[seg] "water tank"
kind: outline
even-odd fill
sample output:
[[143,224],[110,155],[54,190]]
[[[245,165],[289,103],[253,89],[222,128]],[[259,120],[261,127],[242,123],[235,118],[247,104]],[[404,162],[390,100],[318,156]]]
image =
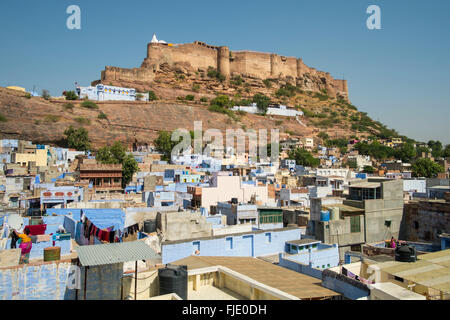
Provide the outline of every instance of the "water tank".
[[396,248],[395,253],[395,261],[402,262],[413,262],[417,261],[417,254],[416,249],[414,246],[410,246],[405,244]]
[[321,216],[320,221],[325,222],[330,221],[330,212],[328,211],[321,211]]
[[57,261],[61,259],[61,247],[46,247],[48,248],[44,248],[44,260],[45,262],[52,261]]
[[187,300],[188,290],[188,275],[187,266],[183,266],[167,265],[166,267],[158,270],[160,289],[160,295],[175,293],[184,300]]
[[336,221],[339,220],[340,216],[340,208],[338,207],[333,207],[331,210],[331,219],[332,221]]
[[156,220],[148,220],[144,221],[144,233],[152,233],[156,231]]

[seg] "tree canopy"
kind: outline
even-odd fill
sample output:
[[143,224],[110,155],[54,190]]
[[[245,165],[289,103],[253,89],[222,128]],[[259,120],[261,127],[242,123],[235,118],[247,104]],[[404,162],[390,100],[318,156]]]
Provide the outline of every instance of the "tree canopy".
[[416,177],[420,177],[431,178],[435,177],[438,173],[444,172],[444,168],[438,164],[431,160],[427,158],[420,158],[414,162],[412,166],[413,175]]
[[124,146],[118,140],[111,146],[105,146],[99,149],[96,155],[96,160],[101,163],[106,164],[122,164],[122,169],[123,185],[125,186],[132,180],[133,174],[139,170],[138,164],[134,158],[131,154],[126,155],[126,150]]
[[255,94],[253,97],[253,102],[256,103],[258,109],[262,114],[266,114],[270,103],[270,98],[264,95],[260,94]]
[[66,140],[68,147],[73,148],[79,151],[85,151],[89,150],[91,146],[90,141],[88,135],[88,131],[84,128],[83,127],[76,129],[71,126],[69,128],[64,131],[64,133],[66,136]]
[[310,152],[303,148],[296,148],[298,149],[290,150],[288,153],[289,159],[291,159],[296,160],[296,164],[304,166],[315,167],[316,167],[320,164],[320,160],[319,159],[314,157]]

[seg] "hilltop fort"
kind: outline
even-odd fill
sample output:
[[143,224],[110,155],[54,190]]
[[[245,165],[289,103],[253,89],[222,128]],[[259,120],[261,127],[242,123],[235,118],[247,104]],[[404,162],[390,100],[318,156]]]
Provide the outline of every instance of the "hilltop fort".
[[281,56],[277,54],[248,51],[231,51],[227,46],[215,46],[197,41],[193,43],[179,44],[172,44],[157,40],[155,35],[147,47],[147,55],[142,64],[139,68],[126,69],[118,67],[108,66],[101,73],[101,79],[93,82],[93,85],[100,83],[111,83],[124,86],[133,86],[142,90],[147,90],[151,88],[157,75],[168,68],[178,68],[193,73],[204,72],[213,67],[228,80],[237,76],[254,80],[277,79],[283,80],[306,90],[315,91],[326,91],[329,96],[334,97],[338,96],[348,100],[348,89],[347,80],[335,79],[327,72],[319,71],[304,64],[301,58]]

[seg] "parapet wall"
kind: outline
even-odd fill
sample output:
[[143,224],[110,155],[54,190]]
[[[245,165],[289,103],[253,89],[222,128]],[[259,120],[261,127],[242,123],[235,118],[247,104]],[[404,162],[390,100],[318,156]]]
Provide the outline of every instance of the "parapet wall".
[[205,71],[210,67],[217,69],[227,78],[236,75],[260,79],[269,79],[290,78],[295,81],[301,79],[307,74],[311,77],[318,78],[322,85],[333,92],[348,95],[347,81],[332,78],[328,72],[319,71],[304,64],[302,59],[282,56],[276,54],[248,51],[231,51],[225,46],[220,47],[208,45],[198,41],[193,43],[170,45],[155,43],[149,43],[147,49],[147,55],[140,68],[128,69],[113,67],[106,67],[102,74],[102,81],[108,80],[134,82],[132,81],[152,82],[156,73],[164,63],[173,66],[178,65],[195,72],[201,69]]

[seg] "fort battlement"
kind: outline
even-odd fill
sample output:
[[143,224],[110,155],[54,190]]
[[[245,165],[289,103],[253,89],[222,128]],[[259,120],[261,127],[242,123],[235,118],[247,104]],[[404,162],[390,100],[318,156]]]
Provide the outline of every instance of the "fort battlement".
[[106,67],[101,76],[101,81],[120,81],[146,83],[152,83],[161,66],[165,64],[172,66],[182,66],[186,69],[195,72],[202,70],[206,71],[210,67],[215,68],[228,79],[238,75],[258,79],[287,79],[302,85],[312,80],[317,82],[333,96],[337,94],[348,98],[348,87],[347,80],[335,79],[327,72],[320,71],[306,65],[301,58],[281,56],[277,54],[251,51],[231,51],[225,46],[214,46],[198,41],[191,43],[181,44],[149,43],[147,47],[147,55],[140,68],[128,69],[113,67]]

